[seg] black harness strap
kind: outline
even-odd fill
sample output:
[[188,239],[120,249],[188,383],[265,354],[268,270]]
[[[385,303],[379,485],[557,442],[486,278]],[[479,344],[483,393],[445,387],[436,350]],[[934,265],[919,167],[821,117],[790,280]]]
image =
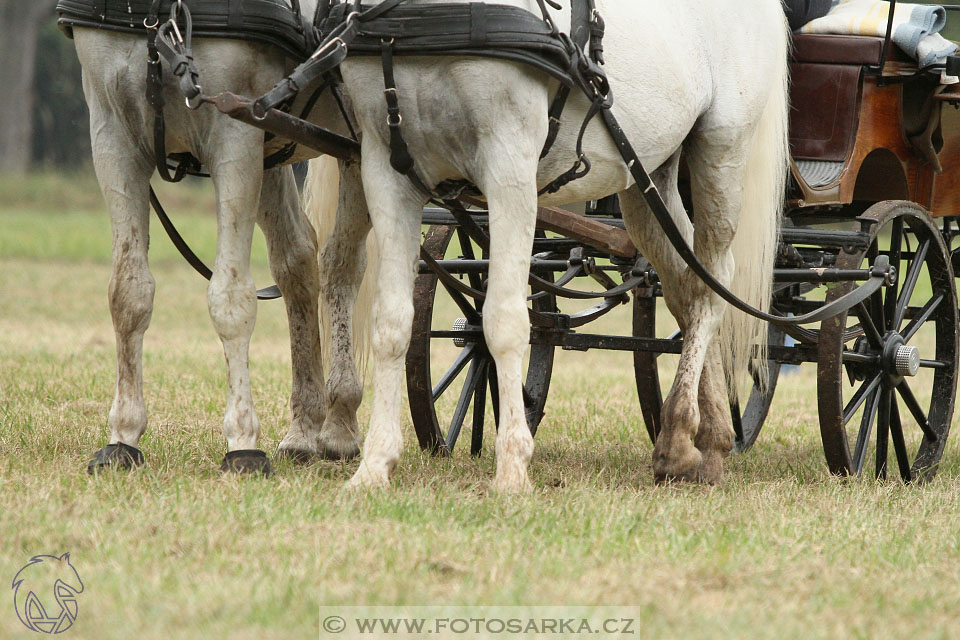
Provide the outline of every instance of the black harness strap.
[[393,40],[381,40],[381,57],[383,69],[385,89],[384,93],[387,105],[387,123],[390,134],[390,163],[394,170],[406,176],[416,188],[428,195],[432,195],[432,191],[424,182],[415,169],[415,164],[401,130],[402,116],[399,104],[399,94],[396,83],[393,64]]
[[570,87],[566,85],[561,85],[550,106],[548,113],[549,124],[547,137],[543,148],[541,152],[540,159],[544,158],[548,155],[558,136],[561,124],[561,118],[571,91]]
[[159,9],[161,0],[154,0],[151,6],[145,23],[148,29],[147,47],[148,53],[146,92],[146,98],[154,111],[154,153],[155,163],[162,179],[168,182],[179,182],[186,176],[189,170],[194,168],[199,171],[199,165],[182,160],[177,164],[172,175],[168,164],[165,141],[166,135],[163,110],[165,105],[165,100],[163,96],[162,64],[158,49],[157,42],[159,30]]
[[487,43],[487,18],[486,5],[483,3],[470,3],[470,24],[471,28],[470,39],[470,46],[481,48],[485,47]]

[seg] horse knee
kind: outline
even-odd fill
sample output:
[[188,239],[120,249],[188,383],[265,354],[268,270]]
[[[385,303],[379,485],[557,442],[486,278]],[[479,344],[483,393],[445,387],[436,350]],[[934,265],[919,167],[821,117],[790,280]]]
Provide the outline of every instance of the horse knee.
[[249,272],[241,276],[233,266],[229,275],[219,270],[215,271],[208,288],[207,297],[209,313],[214,326],[221,340],[247,339],[252,335],[256,314],[256,293],[253,279]]
[[523,351],[529,343],[530,326],[527,308],[522,295],[514,299],[499,299],[489,296],[484,306],[483,323],[484,337],[488,348],[494,357],[512,355],[522,356]]
[[155,281],[144,260],[135,261],[128,260],[115,264],[109,285],[109,302],[115,329],[119,332],[125,334],[137,332],[144,332],[149,324],[152,313],[155,290]]
[[404,358],[410,341],[414,311],[412,300],[396,304],[384,304],[381,300],[377,310],[372,344],[375,353],[380,360],[398,360]]

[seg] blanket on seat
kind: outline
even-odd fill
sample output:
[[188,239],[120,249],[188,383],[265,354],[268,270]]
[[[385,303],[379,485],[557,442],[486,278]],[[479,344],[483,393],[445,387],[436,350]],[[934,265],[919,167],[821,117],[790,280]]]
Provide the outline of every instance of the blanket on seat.
[[[898,2],[893,17],[892,41],[908,55],[917,60],[920,66],[925,66],[943,61],[957,51],[958,46],[939,35],[946,23],[946,12],[942,6]],[[800,29],[800,33],[876,36],[885,36],[890,15],[890,2],[874,0],[833,0],[834,4],[829,13],[808,23]]]

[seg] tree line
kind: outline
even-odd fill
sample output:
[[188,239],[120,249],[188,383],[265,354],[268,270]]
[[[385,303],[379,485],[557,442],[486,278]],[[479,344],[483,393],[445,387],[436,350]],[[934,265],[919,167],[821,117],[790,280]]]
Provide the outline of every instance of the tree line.
[[89,120],[82,87],[80,66],[71,40],[67,39],[56,26],[55,0],[0,0],[0,129],[0,172],[23,172],[40,168],[72,169],[90,162]]

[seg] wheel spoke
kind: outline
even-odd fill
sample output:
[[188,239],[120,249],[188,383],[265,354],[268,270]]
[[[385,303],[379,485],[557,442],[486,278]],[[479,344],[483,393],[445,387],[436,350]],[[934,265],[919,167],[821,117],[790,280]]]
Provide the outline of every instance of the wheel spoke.
[[487,378],[490,391],[491,403],[493,407],[495,422],[495,427],[499,426],[500,409],[499,402],[499,391],[497,375],[497,371],[495,363],[491,362],[488,367]]
[[736,397],[730,400],[730,404],[731,416],[737,444],[738,443],[743,443],[744,439],[744,435],[742,419],[742,414],[739,399]]
[[449,387],[464,368],[475,356],[478,348],[476,344],[471,344],[462,350],[455,361],[438,383],[432,390],[432,396],[433,402],[436,402]]
[[907,343],[914,336],[919,329],[930,317],[944,299],[942,292],[927,302],[901,333],[902,336]]
[[857,315],[860,319],[860,323],[863,328],[868,341],[877,349],[882,349],[883,345],[883,339],[871,315],[862,301],[857,306]]
[[[903,218],[899,217],[894,219],[892,224],[889,257],[891,266],[895,268],[898,275],[901,271],[902,244],[903,236]],[[896,313],[897,301],[896,288],[894,287],[886,292],[886,297],[884,301],[884,316],[885,322],[883,326],[887,330],[895,328],[894,321]]]
[[452,453],[458,438],[461,430],[476,387],[479,381],[479,372],[483,362],[479,360],[474,360],[471,364],[460,395],[456,409],[454,413],[446,439],[447,450]]
[[881,381],[881,374],[878,373],[872,380],[865,381],[850,400],[844,409],[843,414],[843,421],[844,427],[850,421],[855,413],[863,403],[869,394],[873,392]]
[[478,326],[481,322],[480,316],[477,310],[463,294],[445,283],[441,281],[440,283],[448,293],[467,319],[468,323]]
[[[472,242],[470,240],[469,236],[462,227],[457,227],[457,235],[461,248],[461,252],[464,258],[468,260],[475,260],[475,254]],[[471,287],[478,290],[483,290],[480,274],[475,273],[471,273],[467,276]]]
[[891,408],[891,398],[892,394],[888,388],[885,388],[881,394],[877,428],[876,458],[875,477],[879,480],[885,479],[887,475],[888,439],[890,430]]
[[910,412],[919,425],[925,436],[930,439],[932,443],[938,442],[939,437],[930,426],[927,417],[913,393],[905,378],[898,384],[896,388]]
[[867,403],[862,417],[854,452],[853,460],[854,468],[853,470],[856,475],[861,475],[865,460],[867,447],[882,395],[887,390],[878,390],[873,393]]
[[909,460],[904,438],[897,400],[895,396],[892,399],[892,408],[890,426],[892,439],[898,463],[899,471],[904,482],[910,482],[912,479],[911,465]]
[[483,362],[478,373],[478,382],[475,386],[473,405],[473,420],[471,438],[471,456],[476,457],[480,455],[482,450],[483,432],[486,403],[486,392],[487,386],[486,381],[487,373],[489,366],[488,362]]
[[[882,288],[873,294],[870,298],[871,319],[878,330],[887,328],[885,308],[883,297],[884,289]],[[868,252],[867,257],[869,264],[874,264],[879,253],[876,240]]]
[[926,239],[920,245],[917,250],[905,276],[896,307],[894,329],[898,329],[905,317],[908,308],[910,300],[918,282],[923,265],[931,243],[931,239]]

